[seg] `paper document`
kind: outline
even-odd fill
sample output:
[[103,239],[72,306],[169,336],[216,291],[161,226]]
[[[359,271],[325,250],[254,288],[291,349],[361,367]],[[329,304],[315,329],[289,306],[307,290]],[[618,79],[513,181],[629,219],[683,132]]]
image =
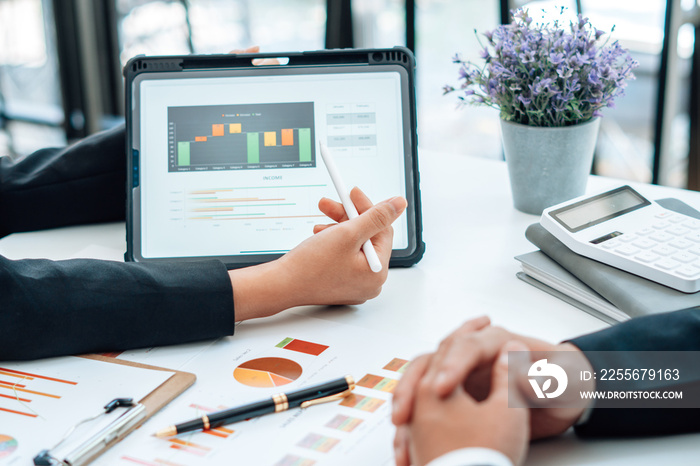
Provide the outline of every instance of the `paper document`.
[[[53,447],[69,429],[80,421],[99,413],[107,403],[116,398],[131,398],[138,401],[166,381],[174,373],[143,369],[76,357],[66,357],[19,363],[0,363],[0,465],[21,465],[32,464],[32,458],[42,450]],[[96,424],[86,424],[82,433],[93,433],[97,431]],[[118,416],[123,413],[123,409],[118,409],[111,414]],[[104,424],[108,419],[99,419],[99,425]],[[80,437],[79,431],[73,439]]]
[[[393,464],[393,427],[390,421],[392,392],[411,358],[433,347],[416,340],[298,315],[289,314],[273,321],[245,322],[237,327],[235,336],[218,341],[182,368],[197,375],[197,383],[100,460],[98,464],[127,466],[144,465],[196,465],[225,464],[295,466],[361,464]],[[211,412],[263,400],[274,395],[329,381],[351,374],[358,384],[352,396],[342,401],[268,415],[206,431],[192,432],[169,438],[156,438],[151,435],[161,428],[184,422]]]

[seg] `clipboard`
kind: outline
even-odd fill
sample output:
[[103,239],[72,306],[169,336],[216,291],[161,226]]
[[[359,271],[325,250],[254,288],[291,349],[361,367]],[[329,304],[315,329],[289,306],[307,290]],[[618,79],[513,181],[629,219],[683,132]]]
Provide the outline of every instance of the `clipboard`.
[[[151,392],[140,400],[136,406],[141,405],[145,408],[145,414],[134,422],[128,424],[125,429],[119,431],[117,435],[106,436],[103,441],[95,442],[93,435],[82,441],[75,450],[83,450],[88,453],[69,463],[73,466],[82,466],[90,463],[141,426],[156,413],[195,383],[196,379],[195,374],[150,365],[121,360],[111,357],[97,354],[77,355],[77,357],[99,361],[107,363],[134,367],[142,369],[169,372],[175,372],[172,376]],[[104,429],[111,432],[108,428],[121,419],[117,418]],[[87,443],[95,443],[91,447]]]
[[[109,363],[134,367],[145,369],[169,372],[175,372],[172,376],[148,395],[139,401],[146,406],[147,415],[143,422],[146,421],[161,409],[194,384],[196,380],[196,374],[144,364],[121,360],[114,358],[97,354],[90,354],[78,356],[83,358],[101,361]],[[134,430],[137,426],[131,430],[127,434]]]

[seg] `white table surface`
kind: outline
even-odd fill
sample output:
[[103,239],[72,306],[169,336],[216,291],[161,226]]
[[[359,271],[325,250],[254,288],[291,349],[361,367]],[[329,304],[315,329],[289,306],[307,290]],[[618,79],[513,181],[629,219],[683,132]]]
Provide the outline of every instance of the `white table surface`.
[[[465,320],[483,314],[489,315],[494,323],[513,331],[552,341],[558,341],[605,328],[607,324],[517,279],[519,265],[512,257],[536,249],[525,239],[524,230],[538,218],[513,209],[505,163],[461,155],[421,151],[420,156],[424,236],[427,248],[424,258],[418,265],[408,269],[393,269],[379,297],[360,306],[335,308],[298,308],[294,312],[343,323],[380,330],[436,343]],[[613,464],[700,464],[700,434],[647,439],[617,440],[579,440],[570,432],[559,438],[538,442],[532,446],[527,465],[591,464],[602,465]],[[125,230],[123,222],[9,235],[0,241],[0,254],[13,259],[36,257],[59,259],[80,256],[119,260],[125,249]],[[641,184],[631,184],[641,193],[653,199],[676,197],[700,209],[700,193]],[[627,183],[609,178],[590,177],[588,193],[598,192]]]

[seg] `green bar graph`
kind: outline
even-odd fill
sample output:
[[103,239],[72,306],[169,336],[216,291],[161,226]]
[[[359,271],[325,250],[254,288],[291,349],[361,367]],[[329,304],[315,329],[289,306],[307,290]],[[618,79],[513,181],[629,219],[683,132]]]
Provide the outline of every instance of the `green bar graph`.
[[178,166],[190,166],[190,142],[178,142]]
[[259,163],[260,161],[259,132],[248,132],[247,135],[247,151],[248,163]]
[[311,132],[310,128],[298,128],[299,154],[299,158],[300,162],[312,162],[311,145]]

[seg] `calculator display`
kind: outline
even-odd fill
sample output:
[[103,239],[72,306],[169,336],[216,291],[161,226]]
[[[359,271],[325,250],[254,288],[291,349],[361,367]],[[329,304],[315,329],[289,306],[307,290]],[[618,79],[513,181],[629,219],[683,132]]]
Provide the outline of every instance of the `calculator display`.
[[551,212],[551,216],[568,230],[573,233],[625,214],[651,204],[648,200],[629,187],[627,186],[618,189],[565,207]]

